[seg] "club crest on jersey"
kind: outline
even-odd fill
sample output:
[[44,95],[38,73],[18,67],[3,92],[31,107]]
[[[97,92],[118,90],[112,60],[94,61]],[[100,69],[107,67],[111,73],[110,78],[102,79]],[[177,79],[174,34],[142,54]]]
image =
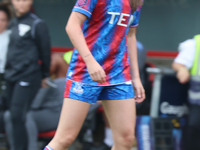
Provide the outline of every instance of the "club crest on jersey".
[[80,7],[86,5],[87,1],[88,0],[78,0],[78,6]]
[[82,94],[83,92],[83,87],[82,89],[83,83],[75,82],[75,87],[73,88],[73,92],[78,94]]

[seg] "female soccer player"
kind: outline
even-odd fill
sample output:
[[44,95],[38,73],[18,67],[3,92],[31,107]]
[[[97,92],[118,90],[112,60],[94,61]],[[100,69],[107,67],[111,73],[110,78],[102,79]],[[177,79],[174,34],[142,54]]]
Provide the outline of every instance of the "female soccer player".
[[[144,100],[145,96],[144,90],[139,77],[137,58],[136,39],[136,27],[138,24],[142,1],[140,0],[78,0],[72,12],[66,27],[66,30],[75,48],[70,65],[67,76],[65,93],[64,96],[65,98],[57,131],[53,139],[45,149],[46,150],[66,150],[74,140],[79,132],[83,122],[87,114],[88,109],[91,103],[95,103],[97,100],[101,100],[113,132],[114,144],[111,150],[130,150],[132,146],[134,138],[135,116],[135,102],[141,102]],[[133,87],[135,91],[135,97],[134,94]]]

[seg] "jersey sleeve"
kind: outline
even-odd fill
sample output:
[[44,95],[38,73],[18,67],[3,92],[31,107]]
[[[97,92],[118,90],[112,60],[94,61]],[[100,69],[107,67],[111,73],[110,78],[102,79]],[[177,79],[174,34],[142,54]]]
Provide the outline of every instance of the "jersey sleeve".
[[135,12],[134,11],[133,18],[134,16],[133,20],[134,19],[131,25],[129,26],[132,27],[137,27],[139,24],[140,15],[142,6],[139,6]]
[[90,18],[94,9],[96,5],[98,0],[77,0],[77,1],[72,11],[75,11],[81,13],[85,15],[89,18]]

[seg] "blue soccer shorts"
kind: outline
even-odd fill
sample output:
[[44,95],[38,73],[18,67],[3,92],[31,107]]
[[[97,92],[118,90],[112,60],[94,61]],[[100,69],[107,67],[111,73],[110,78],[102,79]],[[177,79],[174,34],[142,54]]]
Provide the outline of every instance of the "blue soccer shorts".
[[98,99],[99,100],[113,100],[130,99],[134,98],[134,91],[132,86],[132,82],[130,81],[120,84],[115,85],[103,86],[95,86],[82,83],[66,79],[66,85],[64,94],[64,98],[69,98],[73,99],[78,100],[89,103],[96,103]]

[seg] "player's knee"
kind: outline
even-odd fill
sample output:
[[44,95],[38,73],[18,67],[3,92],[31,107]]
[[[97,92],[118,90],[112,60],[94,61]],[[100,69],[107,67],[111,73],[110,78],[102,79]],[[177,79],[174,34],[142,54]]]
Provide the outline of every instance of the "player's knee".
[[124,139],[124,143],[126,147],[130,147],[130,149],[133,145],[135,137],[134,135],[127,135],[126,137],[125,135],[123,141]]
[[59,138],[59,141],[58,142],[60,147],[62,147],[62,149],[65,149],[69,147],[74,141],[76,137],[77,136],[69,135],[64,136],[66,137]]
[[134,131],[132,130],[125,130],[127,131],[123,131],[121,134],[120,139],[119,137],[118,142],[121,142],[119,143],[125,147],[130,148],[133,146],[134,138],[135,140]]

